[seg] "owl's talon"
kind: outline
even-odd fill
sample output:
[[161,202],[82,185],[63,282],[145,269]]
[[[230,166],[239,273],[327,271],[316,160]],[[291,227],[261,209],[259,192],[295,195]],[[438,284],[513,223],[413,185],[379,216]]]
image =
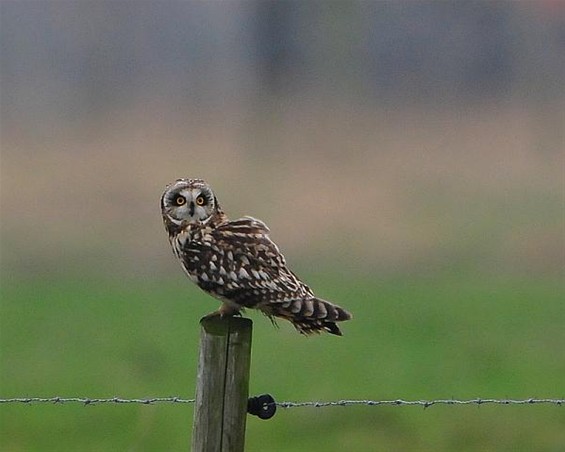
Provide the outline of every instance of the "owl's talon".
[[223,319],[227,317],[231,317],[235,316],[242,317],[242,313],[239,311],[237,311],[229,309],[222,309],[222,306],[221,308],[204,316],[203,319],[210,319],[218,317],[221,319]]
[[223,318],[224,316],[222,312],[218,310],[205,315],[202,319],[204,320],[208,320],[217,317]]

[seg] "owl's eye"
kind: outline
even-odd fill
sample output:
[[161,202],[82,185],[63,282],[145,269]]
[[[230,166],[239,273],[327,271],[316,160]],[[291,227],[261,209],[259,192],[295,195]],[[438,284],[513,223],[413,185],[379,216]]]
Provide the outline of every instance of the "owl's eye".
[[177,206],[181,206],[185,204],[186,202],[186,201],[185,197],[178,195],[175,199],[175,203]]
[[198,206],[201,206],[205,205],[206,201],[206,199],[202,196],[198,196],[195,201]]

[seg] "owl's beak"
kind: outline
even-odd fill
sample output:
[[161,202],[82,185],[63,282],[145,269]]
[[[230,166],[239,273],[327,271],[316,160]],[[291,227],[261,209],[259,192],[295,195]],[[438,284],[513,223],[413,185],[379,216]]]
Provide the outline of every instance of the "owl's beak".
[[192,200],[189,205],[189,214],[191,217],[194,216],[195,210],[195,204]]

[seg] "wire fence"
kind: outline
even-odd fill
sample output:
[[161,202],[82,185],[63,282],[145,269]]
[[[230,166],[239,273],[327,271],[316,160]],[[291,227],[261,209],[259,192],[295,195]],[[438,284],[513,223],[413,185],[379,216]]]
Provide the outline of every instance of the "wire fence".
[[[290,401],[274,402],[277,407],[286,408],[309,407],[319,408],[341,406],[418,406],[426,408],[436,405],[549,405],[561,406],[565,403],[565,399],[546,398],[508,399],[477,398],[464,400],[450,399],[422,400],[405,400],[401,399],[387,400],[350,400],[294,402]],[[47,398],[37,397],[18,397],[16,398],[0,398],[0,404],[34,404],[38,403],[55,404],[68,404],[72,403],[86,405],[113,404],[139,404],[144,405],[167,404],[193,404],[196,399],[184,399],[180,397],[162,397],[126,399],[117,397],[107,398],[73,397],[51,397]]]

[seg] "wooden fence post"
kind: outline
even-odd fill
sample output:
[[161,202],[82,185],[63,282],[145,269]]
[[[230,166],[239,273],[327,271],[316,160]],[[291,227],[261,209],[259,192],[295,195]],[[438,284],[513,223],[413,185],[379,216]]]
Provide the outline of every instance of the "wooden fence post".
[[252,330],[252,320],[239,317],[230,317],[222,318],[218,317],[201,319],[200,347],[197,379],[196,398],[192,439],[192,452],[243,452],[249,388],[249,378]]

